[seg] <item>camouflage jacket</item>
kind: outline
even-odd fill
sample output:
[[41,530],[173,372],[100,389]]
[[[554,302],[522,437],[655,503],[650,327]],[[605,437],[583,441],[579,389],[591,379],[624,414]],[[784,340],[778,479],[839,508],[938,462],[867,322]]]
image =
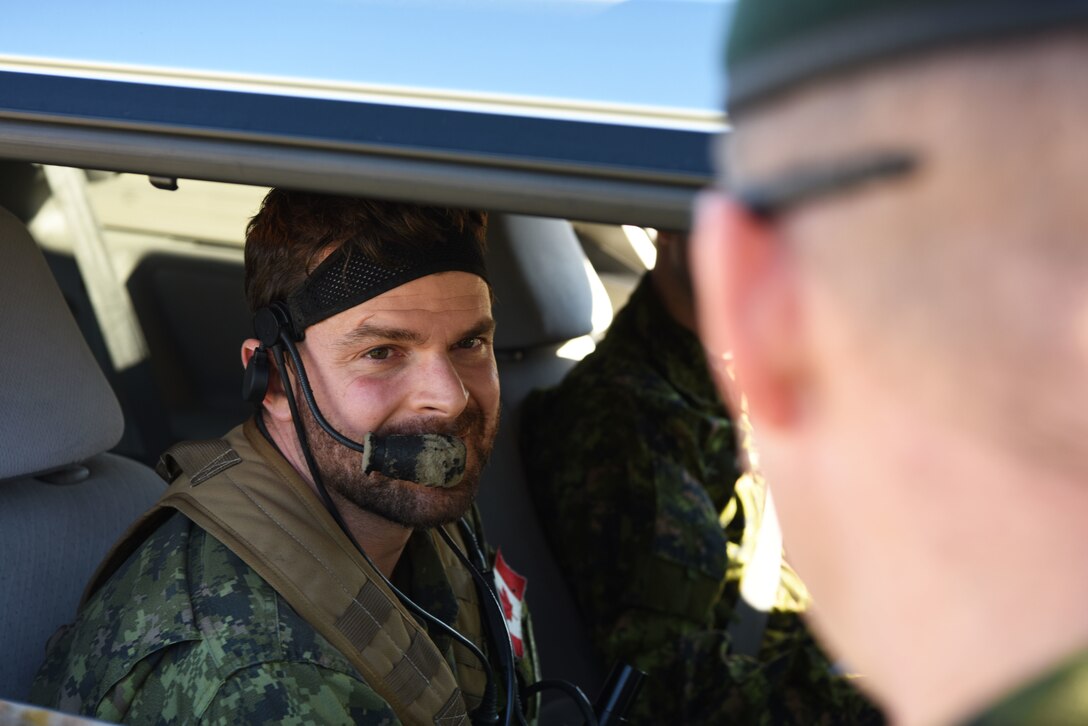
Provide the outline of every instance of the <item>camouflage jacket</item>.
[[828,663],[796,615],[808,602],[803,586],[786,566],[775,612],[771,615],[758,659],[730,654],[727,627],[734,616],[741,577],[763,501],[760,478],[741,476],[736,431],[712,384],[703,351],[695,335],[674,322],[658,300],[647,275],[616,318],[595,352],[577,365],[557,388],[532,394],[523,410],[521,446],[536,506],[604,664],[623,659],[650,674],[636,707],[636,721],[654,723],[670,719],[686,723],[839,723],[881,719],[844,679],[832,675]]
[[[43,706],[117,722],[145,724],[205,723],[212,724],[399,724],[393,710],[367,683],[346,657],[299,615],[258,574],[219,541],[179,513],[174,515],[143,543],[81,609],[75,623],[61,630],[51,641],[32,690],[32,701]],[[411,536],[392,578],[397,587],[440,620],[453,624],[459,606],[431,537],[419,531]],[[450,638],[435,628],[426,630],[456,672]]]
[[1019,689],[968,722],[969,726],[996,726],[1004,724],[1088,724],[1088,650],[1085,650],[1036,680]]

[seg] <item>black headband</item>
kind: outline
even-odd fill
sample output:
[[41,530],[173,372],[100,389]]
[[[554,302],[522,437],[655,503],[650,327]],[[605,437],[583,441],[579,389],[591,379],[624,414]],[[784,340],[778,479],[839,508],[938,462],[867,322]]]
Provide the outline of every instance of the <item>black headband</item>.
[[333,252],[316,268],[299,289],[289,296],[286,303],[295,337],[301,338],[304,330],[310,326],[415,279],[440,272],[459,271],[474,274],[487,281],[486,269],[480,245],[475,239],[466,236],[443,242],[439,245],[427,245],[415,250],[400,251],[388,256],[381,264],[369,259],[359,250],[345,244]]

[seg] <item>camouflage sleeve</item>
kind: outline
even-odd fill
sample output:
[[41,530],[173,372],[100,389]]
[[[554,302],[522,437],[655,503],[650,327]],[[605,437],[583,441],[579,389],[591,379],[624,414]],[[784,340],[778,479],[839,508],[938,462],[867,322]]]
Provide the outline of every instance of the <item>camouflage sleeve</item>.
[[586,621],[595,647],[606,667],[617,660],[627,662],[651,674],[633,722],[650,723],[667,714],[682,716],[688,710],[684,685],[695,674],[721,675],[721,651],[727,646],[724,633],[717,634],[719,648],[700,637],[698,651],[685,644],[685,635],[705,632],[723,587],[726,554],[724,537],[715,507],[689,467],[673,456],[664,456],[653,446],[662,422],[656,422],[656,432],[644,431],[638,413],[613,400],[606,411],[610,422],[598,421],[594,411],[574,424],[571,440],[585,442],[577,451],[568,449],[556,476],[548,481],[552,493],[545,505],[553,510],[552,542]]
[[282,724],[286,726],[304,726],[310,724],[351,724],[369,726],[385,726],[400,723],[387,703],[372,689],[357,679],[343,673],[309,663],[287,662],[266,662],[237,671],[222,683],[200,720],[201,724],[230,726],[236,724]]
[[596,634],[598,645],[609,662],[624,661],[647,673],[642,692],[629,715],[630,722],[637,724],[660,723],[663,718],[671,718],[681,723],[711,723],[706,716],[712,712],[735,717],[737,704],[728,702],[736,699],[735,678],[747,674],[727,672],[729,640],[725,631],[708,628],[709,611],[715,606],[721,583],[696,569],[671,561],[659,550],[631,560],[630,587],[622,597],[623,608],[609,628]]
[[[779,648],[761,653],[759,659],[728,653],[729,638],[721,631],[692,631],[675,640],[670,669],[651,672],[636,703],[631,722],[641,724],[660,723],[665,717],[681,723],[715,724],[806,725],[877,725],[883,723],[883,716],[854,687],[849,680],[832,672],[819,648],[792,612],[793,628],[790,643],[778,642]],[[779,622],[774,625],[781,633],[791,628],[790,624]]]
[[698,457],[685,455],[687,442],[671,421],[645,421],[635,409],[613,400],[575,421],[563,438],[580,444],[544,450],[554,476],[546,480],[548,498],[540,500],[557,556],[590,628],[595,647],[606,666],[619,659],[650,674],[630,717],[632,723],[647,724],[669,719],[682,723],[879,723],[879,715],[842,678],[836,678],[795,612],[777,612],[768,627],[768,642],[759,660],[730,653],[728,633],[742,561],[736,542],[729,542],[699,474]]
[[[610,514],[624,526],[622,532],[611,531],[610,536],[617,538],[607,544],[620,550],[615,561],[623,564],[622,578],[610,593],[601,593],[596,587],[598,599],[610,597],[617,609],[614,616],[597,635],[607,653],[614,658],[632,658],[635,653],[649,660],[653,652],[660,651],[660,661],[671,661],[674,656],[672,643],[679,635],[711,627],[714,607],[721,597],[726,567],[726,543],[714,510],[705,492],[689,470],[676,461],[667,459],[632,460],[624,473],[625,488],[648,489],[644,496],[655,506],[640,518],[631,510],[625,515]],[[602,535],[611,528],[603,526]]]

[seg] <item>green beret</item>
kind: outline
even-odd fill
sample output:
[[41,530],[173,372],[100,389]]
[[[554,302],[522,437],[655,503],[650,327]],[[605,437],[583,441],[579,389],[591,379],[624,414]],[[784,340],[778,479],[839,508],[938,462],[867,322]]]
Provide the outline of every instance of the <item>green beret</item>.
[[737,0],[725,55],[729,79],[727,107],[730,114],[803,82],[832,73],[901,55],[966,41],[988,39],[1068,26],[1088,19],[1088,0]]

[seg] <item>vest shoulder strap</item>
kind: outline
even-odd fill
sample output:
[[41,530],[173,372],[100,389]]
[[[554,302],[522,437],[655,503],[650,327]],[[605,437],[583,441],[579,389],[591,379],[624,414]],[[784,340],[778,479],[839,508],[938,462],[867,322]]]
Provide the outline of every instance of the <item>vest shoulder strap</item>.
[[296,611],[342,653],[405,723],[447,725],[468,723],[466,697],[478,704],[483,690],[481,679],[470,677],[459,684],[447,661],[428,635],[346,537],[297,473],[250,423],[234,430],[223,440],[181,443],[165,453],[158,468],[171,483],[157,505],[131,528],[97,572],[87,593],[93,592],[155,528],[176,509],[219,540],[269,583]]

